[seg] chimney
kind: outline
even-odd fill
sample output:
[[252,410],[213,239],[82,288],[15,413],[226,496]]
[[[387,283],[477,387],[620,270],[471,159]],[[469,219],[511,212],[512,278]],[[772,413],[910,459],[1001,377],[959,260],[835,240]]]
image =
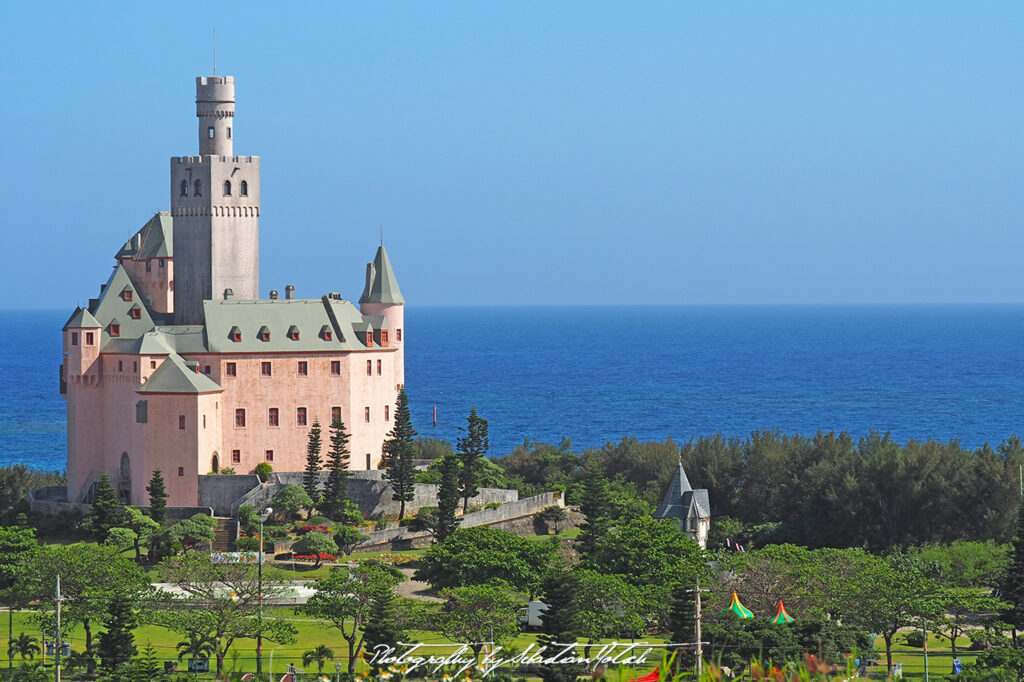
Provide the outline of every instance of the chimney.
[[295,287],[289,283],[285,288],[285,297],[287,300],[291,300],[295,298]]
[[270,300],[278,300],[279,298],[279,294],[278,292],[275,288],[274,290],[270,290],[269,295]]
[[232,300],[234,296],[233,291],[231,288],[226,288],[224,291],[223,295],[223,299],[226,300]]
[[375,265],[371,262],[367,263],[366,274],[366,279],[365,290],[368,294],[371,290],[375,276]]

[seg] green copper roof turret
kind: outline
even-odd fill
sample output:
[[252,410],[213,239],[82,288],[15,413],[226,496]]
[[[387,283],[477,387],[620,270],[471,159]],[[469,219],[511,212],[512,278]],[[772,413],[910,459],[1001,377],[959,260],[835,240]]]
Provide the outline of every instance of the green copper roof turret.
[[378,249],[373,263],[368,265],[367,279],[365,289],[358,303],[383,304],[405,304],[403,298],[387,254],[382,244]]
[[87,309],[79,307],[71,316],[63,327],[64,331],[70,328],[99,328],[102,326],[96,319]]

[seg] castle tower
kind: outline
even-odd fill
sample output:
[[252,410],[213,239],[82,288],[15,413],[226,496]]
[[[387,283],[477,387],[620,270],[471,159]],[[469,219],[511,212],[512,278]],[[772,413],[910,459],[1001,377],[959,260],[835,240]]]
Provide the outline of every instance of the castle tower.
[[233,76],[209,76],[196,78],[196,113],[198,120],[199,156],[171,157],[170,165],[171,214],[173,218],[173,245],[175,274],[174,315],[176,324],[203,324],[203,301],[229,297],[242,300],[258,299],[259,261],[258,223],[260,189],[259,156],[233,156],[235,97]]
[[[404,344],[404,300],[385,248],[382,243],[376,253],[374,261],[367,264],[365,289],[359,301],[361,313],[365,315],[382,316],[386,322],[391,336],[389,345],[402,348]],[[395,376],[398,385],[404,385],[404,353],[400,351],[395,357]]]

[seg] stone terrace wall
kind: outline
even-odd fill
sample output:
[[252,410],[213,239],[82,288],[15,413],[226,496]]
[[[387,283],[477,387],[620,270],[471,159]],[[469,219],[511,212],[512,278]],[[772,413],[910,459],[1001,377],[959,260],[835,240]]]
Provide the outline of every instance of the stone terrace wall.
[[[514,521],[531,518],[549,506],[555,505],[565,507],[564,498],[559,492],[550,492],[504,504],[499,507],[470,513],[461,517],[459,528],[465,528],[479,526],[491,526],[500,527],[504,525],[519,527]],[[431,534],[423,531],[413,532],[404,527],[371,532],[368,539],[357,547],[357,551],[376,551],[386,549],[405,549],[425,546],[431,543]]]
[[[362,470],[354,472],[348,483],[348,495],[359,507],[361,512],[369,518],[376,519],[384,516],[397,517],[400,507],[399,503],[392,500],[392,488],[383,480],[383,472],[379,470]],[[235,501],[231,506],[232,515],[237,515],[238,508],[243,504],[250,504],[258,510],[266,506],[277,492],[286,485],[301,485],[303,473],[272,473],[267,484],[250,491]],[[439,486],[435,484],[416,484],[413,501],[406,503],[406,514],[411,515],[423,506],[436,506]],[[518,490],[482,488],[478,497],[473,498],[472,503],[478,505],[494,503],[503,504],[518,500]],[[321,484],[326,483],[327,473],[321,472]]]
[[[91,505],[83,503],[72,503],[66,501],[66,486],[48,486],[29,491],[28,498],[31,512],[55,515],[67,512],[77,512],[85,515],[91,510]],[[173,521],[186,519],[198,513],[213,516],[214,512],[213,508],[206,506],[197,506],[193,507],[166,507],[166,518]],[[149,507],[140,505],[139,509],[148,512]]]
[[199,476],[198,499],[200,506],[213,508],[216,516],[232,516],[232,504],[238,499],[259,486],[260,482],[259,477],[254,474],[244,475],[216,474]]

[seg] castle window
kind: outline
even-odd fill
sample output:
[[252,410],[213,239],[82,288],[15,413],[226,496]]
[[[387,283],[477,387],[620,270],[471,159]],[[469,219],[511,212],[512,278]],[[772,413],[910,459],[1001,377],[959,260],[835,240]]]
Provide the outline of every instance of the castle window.
[[279,426],[279,408],[269,408],[268,413],[268,426],[274,427]]
[[299,407],[296,412],[297,426],[307,426],[307,408],[303,407]]
[[122,360],[118,360],[118,372],[123,372],[123,362]]
[[187,180],[182,180],[180,184],[180,196],[184,197],[188,196],[188,184]]
[[231,455],[231,460],[233,464],[240,464],[241,460],[240,450],[232,450]]
[[225,180],[223,186],[223,196],[231,196],[231,183],[229,180]]
[[120,324],[111,324],[109,327],[109,333],[111,337],[118,337],[120,334]]
[[402,341],[402,332],[401,328],[400,328],[396,330],[397,337],[397,341],[400,342]]
[[232,131],[231,127],[227,127],[227,138],[230,139],[231,139],[232,135]]
[[[71,345],[76,346],[78,345],[79,341],[79,337],[77,332],[71,332]],[[332,369],[333,367],[333,362],[332,364]]]
[[207,366],[204,366],[203,372],[206,376],[211,374],[211,367],[210,365],[205,365]]
[[129,317],[133,319],[141,319],[141,309],[137,307],[133,307],[129,312]]
[[306,376],[308,373],[308,365],[307,361],[299,361],[297,369],[298,371],[298,375],[302,376]]
[[178,475],[179,477],[183,477],[184,475],[184,467],[178,467]]
[[337,376],[341,374],[340,361],[335,360],[330,362],[330,371],[331,375]]
[[269,329],[265,326],[260,328],[258,335],[258,339],[261,341],[268,342],[270,339],[270,333]]
[[274,461],[274,451],[272,450],[266,450],[265,453],[265,461],[270,462]]
[[90,346],[94,344],[94,332],[85,332],[85,344]]
[[215,128],[211,126],[209,127],[208,128],[208,139],[214,139],[215,135]]
[[336,406],[331,408],[331,421],[332,425],[338,425],[341,421],[341,410],[340,406]]
[[389,332],[385,330],[381,330],[381,346],[389,346]]
[[371,455],[370,453],[366,453],[365,457],[366,463],[366,468],[368,471],[371,467]]
[[288,338],[294,341],[299,340],[300,336],[299,330],[296,326],[292,325],[288,331]]
[[205,429],[206,427],[206,417],[205,413],[202,417],[202,428]]
[[133,373],[138,371],[138,365],[137,361],[133,361]]
[[168,285],[169,290],[173,292],[174,290],[174,282],[175,281],[171,280]]
[[156,369],[157,364],[156,360],[151,360],[151,369]]
[[382,360],[378,359],[376,363],[377,374],[379,377],[382,373]]
[[147,273],[151,272],[152,268],[152,264],[150,260],[147,260],[145,266],[145,270]]
[[186,419],[185,415],[179,415],[178,420],[178,426],[179,430],[185,430],[185,427]]
[[371,422],[370,421],[370,407],[366,406],[368,407],[364,407],[364,421],[367,423]]
[[233,377],[237,376],[237,367],[235,362],[227,362],[225,365],[225,375]]
[[366,331],[366,344],[369,348],[373,346],[373,333],[372,331],[368,331],[367,333]]
[[240,331],[238,327],[232,327],[229,333],[229,337],[231,341],[235,342],[239,342],[243,339]]
[[240,196],[248,196],[248,184],[246,180],[242,180],[240,184]]
[[196,198],[202,196],[202,184],[200,179],[196,179],[193,184],[194,189],[193,194]]
[[122,297],[124,301],[131,301],[133,298],[133,293],[131,289],[125,288],[122,292]]
[[261,362],[261,376],[272,376],[272,363],[268,361],[263,361],[265,362]]
[[372,376],[372,361],[367,359],[366,364],[366,372],[367,376]]
[[390,410],[388,405],[384,405],[384,420],[389,422],[390,418]]
[[245,412],[245,408],[239,408],[235,410],[235,426],[238,428],[244,428],[246,419]]
[[159,268],[163,268],[165,265],[165,263],[163,259],[158,259],[158,266]]
[[148,401],[144,400],[141,400],[136,403],[136,423],[148,423]]

